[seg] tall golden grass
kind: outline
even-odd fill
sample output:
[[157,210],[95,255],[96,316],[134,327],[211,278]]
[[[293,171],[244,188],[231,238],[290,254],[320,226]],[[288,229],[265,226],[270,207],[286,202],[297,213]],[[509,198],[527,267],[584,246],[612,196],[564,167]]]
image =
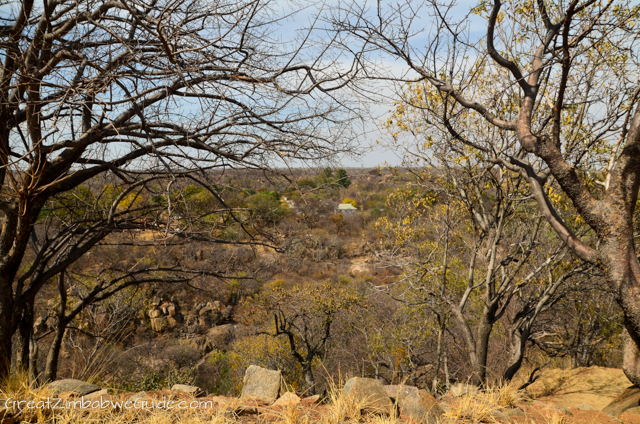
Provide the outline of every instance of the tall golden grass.
[[[218,403],[218,407],[201,409],[83,409],[60,409],[56,410],[37,408],[19,411],[11,410],[14,419],[21,422],[67,424],[114,424],[118,423],[161,424],[187,423],[192,424],[227,424],[247,422],[247,418],[239,417],[236,412],[242,403],[241,399],[234,399],[227,402]],[[353,424],[360,423],[383,424],[398,424],[407,422],[394,415],[390,416],[364,415],[361,412],[365,403],[344,395],[341,388],[342,384],[331,384],[328,393],[327,405],[319,407],[320,415],[310,415],[308,406],[288,405],[283,408],[271,410],[264,414],[251,416],[250,422],[261,423],[292,424]],[[449,402],[444,415],[437,424],[474,423],[485,423],[496,422],[493,411],[516,407],[523,399],[520,393],[507,386],[498,386],[485,391],[466,395]],[[0,385],[0,399],[17,399],[38,402],[54,397],[52,392],[47,386],[30,384],[26,375],[14,375]],[[567,420],[563,417],[554,415],[543,424],[564,424]],[[132,395],[112,395],[113,400],[124,399]],[[4,413],[0,407],[0,424]]]

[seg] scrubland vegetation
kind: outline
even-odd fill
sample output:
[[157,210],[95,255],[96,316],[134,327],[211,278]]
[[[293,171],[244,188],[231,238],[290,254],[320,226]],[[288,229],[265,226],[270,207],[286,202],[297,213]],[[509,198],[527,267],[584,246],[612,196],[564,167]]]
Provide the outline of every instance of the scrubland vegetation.
[[[0,3],[0,375],[4,395],[39,397],[58,378],[76,378],[109,387],[114,396],[161,391],[177,383],[196,385],[210,395],[239,396],[249,365],[281,370],[290,391],[331,401],[319,417],[294,409],[277,411],[275,422],[395,422],[399,417],[365,417],[339,389],[345,377],[368,377],[389,385],[405,384],[445,400],[454,384],[468,383],[476,391],[446,404],[445,422],[494,420],[505,404],[526,403],[522,390],[535,383],[543,369],[594,366],[622,368],[630,383],[640,387],[640,263],[636,247],[640,177],[639,5],[628,1],[484,1],[471,5],[431,1],[318,3],[318,8],[266,0],[55,1],[9,0]],[[375,143],[400,158],[398,166],[348,167],[340,161],[361,157],[372,125],[382,129]],[[2,419],[70,421],[79,420],[171,421],[179,419],[166,411],[153,415],[52,415]],[[207,416],[191,411],[183,419],[222,422],[241,420],[235,406]]]
[[[197,222],[199,233],[227,240],[223,246],[181,237],[191,231],[190,215],[217,208],[218,199],[193,185],[175,186],[169,201],[139,194],[134,201],[140,209],[171,201],[176,231],[166,234],[155,228],[167,219],[163,212],[140,229],[116,231],[59,277],[46,284],[34,305],[39,354],[32,356],[31,373],[43,379],[43,371],[52,369],[52,350],[58,348],[56,376],[94,379],[124,391],[157,390],[178,383],[195,383],[214,394],[239,395],[244,371],[251,363],[284,371],[285,379],[297,392],[325,394],[332,381],[350,373],[378,378],[390,384],[404,382],[443,394],[453,382],[478,381],[478,385],[512,380],[506,371],[520,360],[519,386],[540,366],[620,366],[620,313],[611,295],[590,269],[578,267],[543,222],[527,223],[526,200],[511,205],[501,189],[511,187],[489,175],[480,201],[489,220],[498,208],[512,208],[501,213],[505,223],[497,241],[473,230],[472,207],[453,194],[447,178],[455,178],[460,189],[470,188],[463,175],[399,169],[349,169],[350,186],[339,185],[332,170],[296,170],[296,184],[274,178],[260,186],[259,176],[240,171],[226,177],[227,187],[221,194],[243,224],[257,229],[278,247],[250,244],[253,234],[222,224],[224,216],[210,216],[207,222]],[[36,226],[36,234],[94,204],[112,187],[108,184],[98,191],[80,188],[85,198],[71,207],[64,198],[45,212]],[[500,310],[485,311],[486,285],[469,281],[470,276],[482,279],[493,278]],[[358,205],[358,212],[346,216],[334,210],[346,197]],[[163,303],[177,310],[174,316],[151,314]],[[114,294],[102,299],[91,297],[98,283]],[[118,278],[139,269],[145,269],[144,280]],[[217,310],[212,318],[199,312],[215,301]],[[229,333],[219,338],[210,330],[229,327]],[[483,361],[476,352],[483,342],[487,348]],[[59,346],[54,343],[57,333],[65,333]],[[590,285],[591,291],[574,289]]]

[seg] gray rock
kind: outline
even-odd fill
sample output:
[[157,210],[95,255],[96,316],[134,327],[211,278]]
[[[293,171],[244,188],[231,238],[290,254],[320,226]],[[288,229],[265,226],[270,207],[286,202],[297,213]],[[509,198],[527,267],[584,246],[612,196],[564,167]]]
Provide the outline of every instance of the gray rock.
[[592,407],[592,406],[586,403],[584,403],[582,404],[577,406],[578,409],[583,410],[596,410],[596,408]]
[[243,382],[244,382],[241,398],[245,398],[272,404],[279,396],[282,377],[281,371],[268,370],[252,364],[246,371]]
[[131,401],[135,402],[135,401],[146,397],[147,395],[148,394],[144,391],[142,391],[132,395],[129,399]]
[[478,393],[478,388],[472,385],[464,383],[458,383],[453,385],[448,393],[450,395],[454,397],[462,397],[466,395],[474,395]]
[[396,399],[398,394],[398,391],[401,386],[399,385],[384,385],[384,388],[387,394],[391,399],[394,403]]
[[175,391],[180,392],[187,393],[192,395],[198,397],[204,396],[204,391],[198,387],[189,385],[180,384],[176,384],[172,386],[171,391]]
[[435,398],[429,394],[426,390],[421,390],[415,387],[402,385],[388,385],[384,387],[386,392],[398,406],[401,413],[422,423],[429,424],[434,424],[438,422],[440,417],[444,414],[444,410],[439,406]]
[[508,422],[510,421],[510,417],[507,414],[497,409],[491,411],[490,414],[493,419],[496,420]]
[[515,416],[522,416],[522,417],[526,416],[525,412],[522,409],[518,408],[507,408],[502,411],[503,412],[508,416],[510,417]]
[[99,386],[78,380],[74,379],[64,379],[55,381],[49,384],[49,388],[53,391],[53,396],[58,396],[60,393],[67,392],[73,393],[79,396],[84,396],[97,391],[101,389]]
[[379,380],[368,378],[353,377],[347,381],[343,389],[343,395],[346,397],[352,397],[354,401],[361,405],[361,412],[368,413],[390,415],[393,411],[393,405],[383,385]]
[[84,400],[94,401],[95,400],[100,400],[104,397],[108,397],[109,395],[108,389],[101,389],[103,390],[96,391],[84,396]]
[[574,415],[568,410],[570,409],[557,405],[548,405],[548,407],[549,407],[563,413],[563,414],[571,416]]
[[221,350],[225,350],[233,339],[234,333],[234,326],[231,324],[226,324],[213,327],[208,330],[206,337],[217,349]]

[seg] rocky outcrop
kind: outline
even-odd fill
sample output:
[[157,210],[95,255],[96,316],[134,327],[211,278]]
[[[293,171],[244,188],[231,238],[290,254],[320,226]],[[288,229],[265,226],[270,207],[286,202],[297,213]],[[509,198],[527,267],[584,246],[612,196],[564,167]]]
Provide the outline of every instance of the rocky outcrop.
[[444,411],[438,404],[435,398],[429,394],[426,390],[422,390],[415,387],[402,385],[393,385],[389,386],[384,386],[386,392],[393,402],[397,404],[400,413],[418,421],[428,424],[435,424],[444,413]]
[[375,414],[390,415],[393,411],[393,405],[383,385],[379,380],[368,378],[353,377],[347,381],[343,389],[343,396],[352,398],[355,403],[361,405],[361,412],[367,414]]
[[152,330],[156,332],[160,332],[164,330],[164,329],[168,327],[168,323],[166,319],[162,314],[162,312],[158,309],[151,309],[148,313]]
[[151,308],[147,313],[148,317],[149,317],[152,330],[156,332],[160,332],[168,328],[176,328],[182,321],[182,316],[180,315],[177,303],[173,301],[168,302],[164,302],[156,296],[152,299]]
[[282,376],[281,371],[268,370],[252,364],[246,371],[243,382],[244,382],[241,398],[271,404],[277,400],[280,392]]
[[73,394],[79,396],[84,396],[102,389],[96,385],[79,380],[73,379],[64,379],[55,381],[49,384],[48,387],[52,390],[53,396],[57,396],[64,392]]

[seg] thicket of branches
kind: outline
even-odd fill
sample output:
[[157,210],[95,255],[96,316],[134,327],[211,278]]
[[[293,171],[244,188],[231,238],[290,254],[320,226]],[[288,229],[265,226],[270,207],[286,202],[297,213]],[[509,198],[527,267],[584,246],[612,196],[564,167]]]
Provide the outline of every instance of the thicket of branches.
[[[2,212],[0,252],[0,378],[7,375],[12,357],[14,334],[20,334],[18,361],[24,367],[28,353],[35,297],[44,286],[116,230],[147,228],[153,221],[155,230],[169,236],[177,227],[176,205],[182,196],[174,192],[192,184],[202,188],[215,198],[201,217],[209,213],[227,214],[231,221],[241,220],[225,203],[215,179],[226,169],[243,167],[267,171],[294,161],[323,160],[349,150],[352,137],[348,121],[352,113],[340,89],[348,85],[358,71],[357,63],[334,47],[333,40],[319,40],[312,28],[284,42],[273,32],[276,24],[292,17],[296,11],[268,1],[82,1],[4,1],[0,28],[2,68],[0,79],[0,208]],[[78,202],[81,209],[63,219],[43,212],[57,203]],[[115,189],[88,186],[89,182],[102,175],[111,177]],[[133,277],[146,270],[136,267],[116,277],[132,284],[144,280]],[[224,241],[214,234],[190,231],[203,240]],[[159,281],[187,277],[165,274],[151,278]],[[138,197],[161,199],[156,202],[135,202]],[[182,237],[188,237],[190,228],[179,228]],[[259,241],[259,231],[245,227]],[[42,224],[47,230],[34,235]]]

